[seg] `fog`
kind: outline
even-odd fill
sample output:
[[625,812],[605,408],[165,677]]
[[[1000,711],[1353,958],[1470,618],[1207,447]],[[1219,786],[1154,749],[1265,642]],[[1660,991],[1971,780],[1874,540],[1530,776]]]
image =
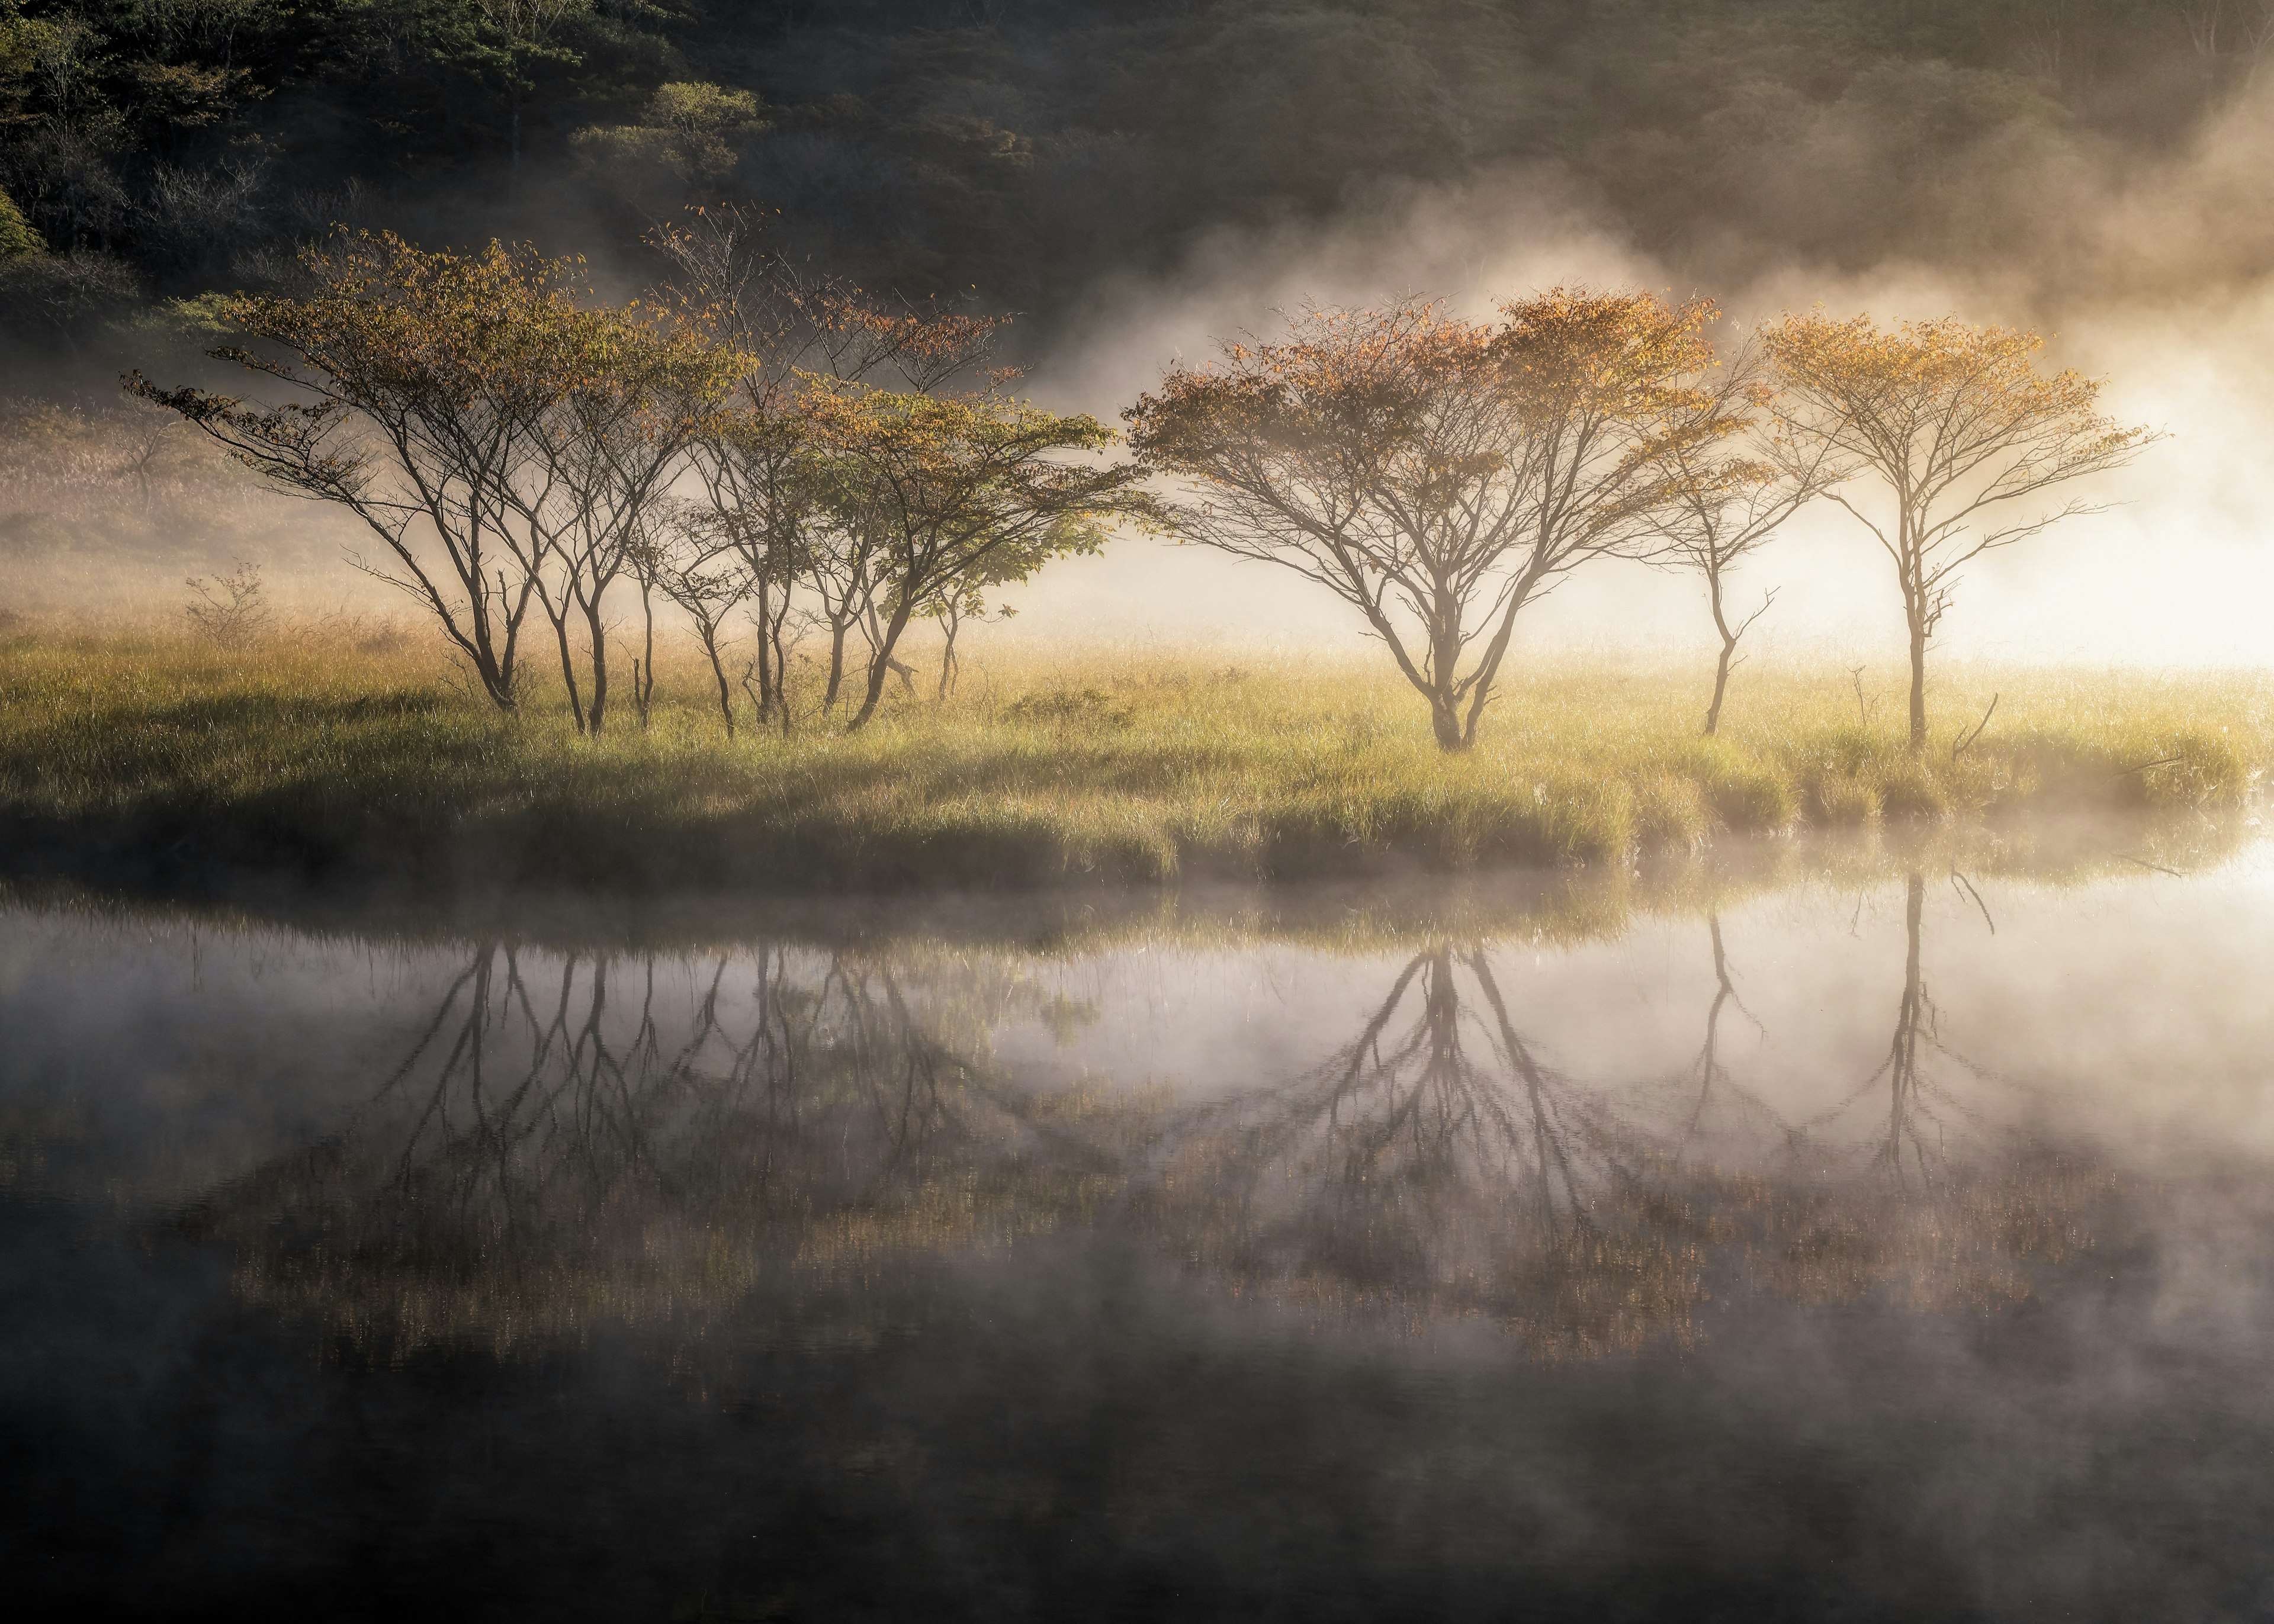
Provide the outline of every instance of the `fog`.
[[[1359,304],[1418,294],[1481,317],[1497,300],[1567,282],[1713,297],[1725,312],[1720,340],[1787,310],[1866,311],[1884,320],[1946,316],[2047,332],[2049,360],[2107,379],[2106,410],[2168,434],[2130,468],[2092,483],[2084,494],[2108,510],[2066,522],[2043,538],[1977,560],[1938,641],[1946,652],[1988,658],[2209,665],[2274,661],[2267,611],[2274,603],[2274,80],[2258,96],[2233,105],[2180,154],[2148,161],[2112,148],[2095,169],[2048,162],[2006,179],[2052,227],[2030,250],[1978,270],[1893,259],[1860,274],[1793,259],[1719,282],[1639,252],[1562,170],[1538,166],[1352,198],[1329,223],[1219,232],[1168,280],[1113,279],[1096,288],[1031,375],[1038,399],[1109,417],[1156,380],[1168,359],[1204,359],[1223,339],[1263,335],[1303,304]],[[996,636],[1360,645],[1363,630],[1344,606],[1279,570],[1142,538],[1124,538],[1102,559],[1069,561],[1013,597],[1021,618]],[[1780,588],[1749,646],[1795,655],[1899,653],[1902,627],[1891,566],[1853,519],[1823,501],[1801,515],[1736,577],[1741,602]],[[1531,649],[1709,650],[1701,586],[1690,575],[1615,561],[1588,566],[1524,614],[1517,637]]]
[[[973,293],[990,308],[1028,308],[1012,347],[1036,400],[1111,421],[1172,361],[1204,358],[1223,338],[1270,332],[1290,309],[1423,295],[1481,316],[1497,301],[1560,283],[1642,287],[1721,303],[1722,338],[1784,311],[1810,309],[2029,326],[2052,335],[2050,359],[2107,379],[2106,410],[2167,438],[2083,493],[2108,508],[1972,565],[1937,641],[1946,657],[2191,665],[2267,663],[2274,561],[2268,534],[2274,317],[2274,73],[2240,75],[2231,94],[2178,89],[2176,57],[2126,81],[2069,80],[2030,21],[2004,65],[2084,109],[2067,124],[2017,122],[1943,141],[1916,195],[1894,183],[1916,139],[1869,97],[1809,101],[1781,147],[1711,154],[1728,217],[1678,230],[1606,183],[1600,156],[1437,158],[1406,176],[1345,162],[1337,198],[1307,209],[1260,191],[1250,210],[1226,207],[1228,178],[1211,175],[1182,235],[1114,258],[1100,234],[1053,274],[1047,252]],[[287,613],[413,615],[413,606],[341,561],[370,539],[317,507],[252,493],[209,458],[202,474],[122,519],[132,492],[64,497],[0,470],[0,534],[12,563],[4,610],[174,614],[185,576],[255,559]],[[1366,639],[1345,606],[1283,571],[1126,534],[1099,557],[1057,562],[1036,582],[1002,592],[1018,619],[974,631],[975,651],[990,643],[1283,645],[1359,650]],[[629,297],[662,274],[636,237],[696,193],[652,176],[631,191],[559,163],[524,185],[495,156],[471,150],[448,184],[294,196],[295,217],[340,214],[445,242],[494,231],[587,256],[604,294]],[[1735,577],[1740,604],[1780,590],[1746,645],[1761,654],[1869,661],[1898,654],[1902,627],[1891,569],[1872,542],[1841,511],[1819,500]],[[1524,613],[1518,650],[1709,651],[1701,589],[1690,575],[1609,561],[1584,568]],[[734,184],[780,209],[783,243],[862,267],[892,192],[883,170],[815,169],[827,139],[792,119],[749,149]],[[192,370],[195,348],[146,322],[101,357],[11,350],[5,393],[108,398],[117,364]],[[1171,217],[1175,177],[1105,170],[1086,215],[1057,193],[1024,240],[1045,248],[1120,196],[1133,222]],[[830,83],[860,62],[785,25],[782,49]],[[930,101],[1006,121],[1019,106],[927,81]],[[1593,140],[1648,113],[1604,90]],[[279,255],[266,247],[232,267],[256,281]],[[1898,243],[1859,267],[1856,242]],[[1000,6],[958,19],[991,28]]]

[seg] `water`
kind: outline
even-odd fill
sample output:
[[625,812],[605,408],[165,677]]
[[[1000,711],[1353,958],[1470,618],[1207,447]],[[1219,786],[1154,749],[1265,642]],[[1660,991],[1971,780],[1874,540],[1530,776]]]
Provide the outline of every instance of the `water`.
[[2274,1616],[2274,846],[2243,834],[2182,849],[2116,834],[2045,850],[1786,852],[1721,870],[1199,898],[543,916],[516,936],[436,921],[233,922],[178,912],[22,902],[0,913],[0,1559],[19,1605],[338,1618],[788,1618],[2250,1619]]

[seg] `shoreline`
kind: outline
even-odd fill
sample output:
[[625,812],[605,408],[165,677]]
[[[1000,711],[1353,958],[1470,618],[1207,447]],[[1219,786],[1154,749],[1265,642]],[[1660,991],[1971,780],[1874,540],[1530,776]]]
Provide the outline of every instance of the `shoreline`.
[[2274,760],[2274,673],[2165,675],[1954,666],[1934,696],[1950,730],[2003,696],[1988,735],[1913,754],[1887,726],[1861,726],[1848,672],[1773,669],[1751,675],[1721,738],[1696,735],[1693,672],[1543,664],[1520,674],[1477,749],[1447,756],[1428,742],[1426,713],[1390,673],[1352,661],[1221,666],[1201,655],[998,661],[977,692],[943,703],[910,700],[858,735],[816,726],[794,737],[743,735],[730,743],[686,653],[663,670],[651,727],[578,738],[532,692],[520,717],[497,716],[456,687],[434,650],[359,652],[300,637],[228,654],[187,642],[127,635],[0,640],[0,875],[193,898],[330,890],[343,897],[439,898],[574,892],[814,900],[971,892],[1279,884],[1617,868],[1782,835],[1974,824],[2009,831],[2069,815],[2224,816],[2251,803]]

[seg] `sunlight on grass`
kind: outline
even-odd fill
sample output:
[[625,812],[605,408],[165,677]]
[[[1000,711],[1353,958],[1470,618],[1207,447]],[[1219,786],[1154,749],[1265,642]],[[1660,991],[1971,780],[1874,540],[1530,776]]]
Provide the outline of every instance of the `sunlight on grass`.
[[[1469,755],[1437,751],[1419,700],[1375,663],[1321,657],[1052,651],[975,657],[955,699],[900,698],[870,730],[848,738],[824,722],[727,741],[699,658],[672,650],[646,731],[621,701],[603,739],[578,738],[540,684],[516,718],[494,714],[425,642],[333,628],[294,630],[233,655],[177,636],[36,630],[0,642],[0,798],[20,829],[219,861],[567,883],[825,885],[1353,873],[1397,860],[1452,868],[1506,862],[1598,864],[1741,833],[2035,808],[2212,807],[2243,800],[2274,753],[2274,676],[1945,665],[1933,688],[1936,743],[1917,756],[1904,748],[1898,678],[1762,665],[1743,673],[1720,739],[1698,738],[1701,671],[1568,659],[1516,672]],[[1996,695],[1998,708],[1977,741],[1953,750]]]

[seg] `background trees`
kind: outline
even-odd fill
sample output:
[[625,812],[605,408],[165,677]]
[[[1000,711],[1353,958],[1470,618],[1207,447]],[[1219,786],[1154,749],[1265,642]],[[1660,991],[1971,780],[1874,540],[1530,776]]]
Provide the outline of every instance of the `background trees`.
[[1765,334],[1766,350],[1781,392],[1767,400],[1788,477],[1800,478],[1832,462],[1871,472],[1884,488],[1880,501],[1834,489],[1831,498],[1864,526],[1894,566],[1904,613],[1910,662],[1909,739],[1915,751],[1927,742],[1924,673],[1927,644],[1951,603],[1962,567],[1981,553],[2029,538],[2064,517],[2098,510],[2081,499],[2052,508],[2031,503],[2055,485],[2123,465],[2156,436],[2142,428],[2124,426],[2096,410],[2102,383],[2067,370],[2047,377],[2034,365],[2044,341],[2035,334],[1941,320],[1879,328],[1867,315],[1841,320],[1815,314],[1788,317]]
[[1669,308],[1648,294],[1559,289],[1502,305],[1499,324],[1468,323],[1426,304],[1306,312],[1280,343],[1227,344],[1218,360],[1199,369],[1176,366],[1126,413],[1140,460],[1189,481],[1197,499],[1176,510],[1174,524],[1188,539],[1292,568],[1353,605],[1429,706],[1437,742],[1448,750],[1472,746],[1522,607],[1586,559],[1649,546],[1668,497],[1668,475],[1653,454],[1673,424],[1714,425],[1696,381],[1712,358],[1701,333],[1714,313],[1705,303]]
[[795,251],[915,297],[967,288],[1053,324],[1103,272],[1168,266],[1225,223],[1331,215],[1355,192],[1550,162],[1566,169],[1653,256],[1706,280],[1796,254],[1854,267],[1888,255],[1983,263],[2041,251],[2047,219],[2011,197],[2017,164],[2086,162],[2112,144],[2156,152],[2264,70],[2268,14],[2261,0],[2000,0],[1891,8],[1865,0],[1638,0],[1608,8],[1546,0],[1382,7],[1367,0],[1216,0],[1182,7],[1126,0],[943,6],[935,0],[787,0],[673,6],[591,0],[12,0],[0,10],[0,184],[53,249],[116,255],[158,294],[240,285],[287,270],[296,242],[351,214],[354,197],[418,240],[463,243],[590,222],[629,252],[649,223],[692,195],[764,200]]

